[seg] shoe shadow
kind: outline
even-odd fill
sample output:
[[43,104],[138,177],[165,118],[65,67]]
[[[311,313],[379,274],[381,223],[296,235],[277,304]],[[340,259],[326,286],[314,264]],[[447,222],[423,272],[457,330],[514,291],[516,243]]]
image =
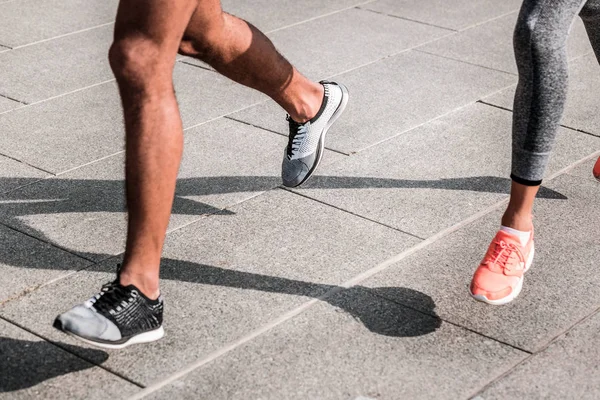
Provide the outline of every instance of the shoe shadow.
[[[441,320],[435,312],[435,303],[431,297],[413,289],[397,287],[373,288],[357,286],[346,289],[335,285],[321,284],[227,269],[177,260],[165,259],[161,266],[161,279],[233,288],[316,298],[328,303],[358,320],[371,332],[381,335],[399,337],[409,337],[425,335],[433,332],[441,326]],[[395,301],[400,298],[404,304]]]
[[[108,354],[102,351],[61,343],[55,345],[45,341],[29,341],[0,337],[0,393],[12,392],[32,387],[52,378],[95,367],[108,359]],[[86,359],[91,360],[94,364],[89,363],[58,348],[58,346],[72,353],[79,354]]]

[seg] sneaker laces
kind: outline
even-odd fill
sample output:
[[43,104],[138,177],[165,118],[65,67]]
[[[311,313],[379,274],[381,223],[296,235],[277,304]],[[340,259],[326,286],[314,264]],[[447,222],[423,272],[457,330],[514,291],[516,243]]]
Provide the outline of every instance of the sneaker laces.
[[495,247],[490,259],[487,260],[488,265],[493,265],[500,268],[503,272],[505,270],[508,262],[512,254],[516,252],[520,260],[524,259],[516,245],[507,243],[503,240],[495,241]]
[[303,142],[307,135],[308,132],[309,122],[301,124],[295,121],[288,115],[286,118],[289,123],[289,140],[287,148],[287,157],[291,160],[298,152]]
[[85,302],[85,306],[89,308],[94,308],[97,312],[104,313],[113,311],[117,307],[125,307],[130,303],[134,301],[137,296],[137,292],[134,290],[131,291],[120,285],[118,275],[120,271],[120,265],[119,267],[116,279],[103,285],[101,291]]

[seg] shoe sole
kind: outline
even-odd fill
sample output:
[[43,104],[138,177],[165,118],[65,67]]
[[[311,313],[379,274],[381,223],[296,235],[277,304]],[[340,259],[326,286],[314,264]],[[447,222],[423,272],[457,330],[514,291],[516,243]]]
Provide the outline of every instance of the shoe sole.
[[63,332],[77,339],[86,343],[100,348],[109,349],[122,349],[128,346],[135,344],[140,344],[153,342],[158,340],[164,337],[164,330],[162,326],[158,328],[158,329],[140,334],[132,337],[123,343],[116,344],[112,344],[104,342],[98,342],[75,334],[71,332],[60,329],[62,333]]
[[317,149],[317,158],[315,163],[301,182],[296,185],[291,187],[298,187],[307,182],[316,170],[320,163],[322,159],[324,153],[325,143],[325,137],[328,131],[339,118],[346,108],[348,103],[349,97],[349,92],[347,88],[343,84],[335,83],[341,89],[342,93],[342,99],[338,107],[329,120],[324,129],[319,140],[319,145]]
[[476,300],[487,304],[494,305],[503,305],[512,302],[520,293],[522,289],[524,280],[524,275],[530,268],[533,262],[535,251],[535,246],[532,246],[532,248],[524,270],[523,272],[523,276],[521,276],[517,285],[511,293],[511,294],[504,298],[496,300],[489,300],[486,296],[482,295],[476,295],[472,293],[470,289],[469,290],[470,295]]

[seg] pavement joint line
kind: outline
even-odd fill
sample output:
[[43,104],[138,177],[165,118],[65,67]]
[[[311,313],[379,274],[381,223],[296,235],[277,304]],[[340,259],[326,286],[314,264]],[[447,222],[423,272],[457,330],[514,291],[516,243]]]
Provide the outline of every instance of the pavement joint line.
[[35,240],[49,245],[54,248],[70,254],[89,262],[96,263],[97,261],[75,252],[71,249],[65,248],[57,244],[39,237],[33,235],[23,231],[11,225],[10,225],[3,221],[0,221],[0,225],[15,232],[17,232]]
[[[304,198],[318,203],[335,209],[359,218],[376,224],[398,232],[412,237],[422,241],[426,239],[417,235],[401,229],[381,222],[367,217],[353,212],[318,199],[314,198],[307,194],[302,193],[298,191],[298,188],[289,188],[282,186],[278,187],[287,192],[300,196]],[[307,190],[311,190],[308,187]]]
[[343,8],[324,14],[319,15],[305,20],[294,23],[268,31],[264,32],[265,35],[267,35],[283,30],[303,24],[309,22],[331,16],[340,13],[347,11],[351,9],[357,8],[363,5],[369,4],[374,2],[377,0],[370,0],[366,1],[360,2],[359,3]]
[[380,298],[416,312],[429,317],[436,318],[448,324],[456,327],[470,332],[482,337],[512,348],[521,352],[528,354],[532,354],[532,352],[507,342],[479,332],[473,329],[468,327],[444,318],[440,316],[426,312],[412,306],[403,303],[397,300],[381,295],[367,287],[365,288],[373,295]]
[[[484,100],[478,100],[478,103],[489,106],[506,111],[511,112],[512,114],[513,110],[506,107],[505,107],[490,103]],[[488,97],[490,96],[485,96]]]
[[0,153],[0,157],[3,157],[14,161],[25,165],[32,168],[50,175],[54,176],[55,174],[42,168],[38,167],[27,162],[11,156],[4,153]]
[[457,32],[462,32],[481,26],[497,20],[508,16],[512,14],[515,14],[519,12],[519,8],[516,9],[498,16],[496,16],[487,20],[471,25],[460,30]]
[[[559,124],[561,125],[559,126],[569,130],[584,134],[598,138],[600,137],[600,135],[583,129],[578,128],[563,124]],[[507,111],[512,113],[514,111],[513,110],[505,107],[490,103],[487,102],[483,100],[479,100],[478,103],[479,103],[496,108]]]
[[390,58],[394,58],[403,54],[408,53],[417,48],[453,35],[454,32],[442,36],[419,44],[399,51],[388,55],[383,56],[379,58],[359,65],[340,72],[337,72],[324,79],[327,80],[346,74],[353,72],[358,70],[381,62]]
[[145,386],[128,377],[101,364],[94,363],[84,358],[73,352],[69,349],[60,345],[60,344],[51,340],[40,334],[35,332],[4,316],[0,315],[0,319],[36,337],[41,339],[60,350],[65,352],[91,365],[102,369],[111,374],[140,388]]
[[[245,121],[231,117],[227,115],[223,117],[223,118],[247,125],[261,130],[276,134],[283,137],[288,138],[289,136],[280,132],[267,128],[258,125]],[[350,156],[351,154],[343,151],[334,149],[327,146],[325,146],[325,149],[338,154],[346,156]]]
[[177,61],[177,62],[191,66],[197,68],[202,69],[207,71],[216,72],[216,71],[210,68],[200,65],[194,64],[184,59],[180,60]]
[[390,17],[416,23],[441,29],[449,31],[456,33],[459,32],[458,30],[426,22],[397,15],[391,14],[384,12],[360,7],[356,8],[369,12]]
[[0,94],[0,97],[2,97],[12,101],[17,102],[24,105],[28,105],[28,103],[9,96],[8,95]]
[[517,77],[518,75],[514,73],[507,71],[501,70],[496,68],[490,67],[475,63],[466,61],[460,59],[447,56],[430,52],[419,48],[415,48],[414,51],[438,57],[474,66],[479,67],[493,71],[511,75]]
[[[396,255],[330,290],[321,296],[311,300],[283,314],[265,325],[218,349],[201,358],[187,367],[145,388],[128,399],[137,400],[153,393],[237,348],[302,313],[317,303],[351,287],[355,286],[381,272],[400,261],[484,217],[495,211],[508,203],[509,199],[507,198],[489,206],[468,218],[456,224],[441,231],[418,244]],[[599,151],[581,159],[549,176],[546,181],[552,180],[586,162],[600,155]]]
[[[37,184],[43,181],[53,179],[87,166],[100,162],[109,158],[114,157],[125,152],[126,151],[122,150],[117,152],[83,164],[69,169],[61,172],[55,173],[47,172],[52,175],[50,175],[40,179],[20,186],[0,194],[5,195],[18,191],[29,186]],[[32,165],[32,167],[39,169],[39,168]]]
[[[373,143],[355,151],[354,151],[352,155],[355,155],[368,150],[386,142],[397,139],[401,136],[438,120],[467,108],[479,102],[479,100],[474,100],[437,116],[431,119],[414,126],[408,128],[394,135],[380,140],[380,141]],[[491,96],[506,89],[510,87],[509,85],[490,94],[486,94],[485,97]]]
[[563,339],[566,335],[568,333],[572,331],[586,322],[600,314],[600,306],[589,314],[583,317],[572,325],[562,331],[536,351],[531,353],[525,358],[509,368],[504,372],[491,380],[469,397],[470,399],[478,395],[486,390],[512,373],[515,369],[544,352],[553,344]]
[[24,48],[43,43],[62,38],[86,32],[104,27],[115,24],[115,21],[109,22],[75,31],[52,37],[33,42],[18,46],[12,48],[12,50],[16,50]]

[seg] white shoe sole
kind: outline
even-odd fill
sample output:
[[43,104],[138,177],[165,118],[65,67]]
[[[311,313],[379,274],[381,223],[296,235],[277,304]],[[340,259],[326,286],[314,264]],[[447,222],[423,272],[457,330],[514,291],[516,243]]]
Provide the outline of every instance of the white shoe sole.
[[76,338],[86,343],[100,348],[111,349],[122,349],[130,345],[137,344],[147,343],[151,342],[156,341],[164,337],[164,330],[162,326],[155,330],[143,333],[139,335],[134,336],[124,343],[114,344],[93,341],[82,337],[67,331],[63,331],[71,336]]
[[[520,293],[522,289],[524,280],[524,276],[525,275],[521,276],[517,285],[510,295],[504,298],[496,300],[489,300],[486,296],[482,295],[476,295],[472,293],[470,289],[469,290],[470,295],[476,300],[482,302],[492,305],[503,305],[512,302]],[[528,271],[532,264],[535,252],[535,247],[536,246],[532,245],[531,251],[525,266],[524,274]]]

